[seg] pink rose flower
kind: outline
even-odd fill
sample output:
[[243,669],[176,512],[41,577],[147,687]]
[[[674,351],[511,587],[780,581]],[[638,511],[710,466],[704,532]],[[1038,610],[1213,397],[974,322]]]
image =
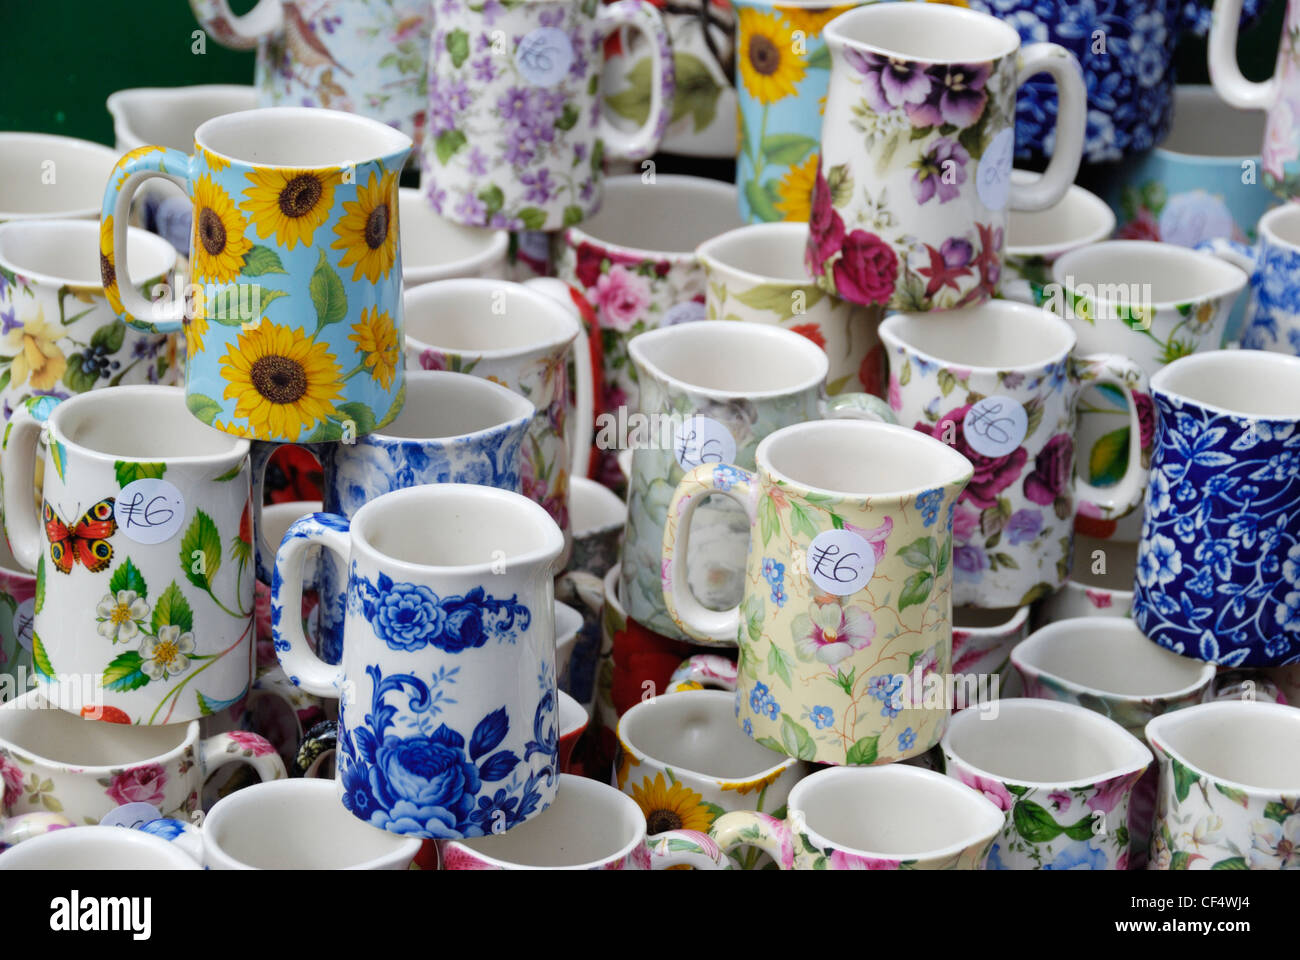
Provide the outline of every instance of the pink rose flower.
[[1068,792],[1060,791],[1055,791],[1047,795],[1049,800],[1055,805],[1058,810],[1062,810],[1068,807],[1071,801],[1071,796]]
[[842,248],[842,256],[834,263],[833,270],[836,289],[841,298],[863,305],[886,304],[892,298],[899,269],[898,258],[891,246],[875,234],[857,228],[846,236]]
[[1283,98],[1269,111],[1266,133],[1262,153],[1262,164],[1265,172],[1280,180],[1285,178],[1285,165],[1289,162],[1295,161],[1300,154],[1297,142],[1300,132],[1297,128],[1294,107]]
[[891,374],[890,377],[888,391],[888,404],[893,411],[897,412],[901,411],[902,407],[901,387],[898,379],[896,375]]
[[900,868],[900,861],[890,859],[870,858],[838,850],[834,850],[830,858],[830,868],[836,870],[896,870]]
[[1014,799],[1004,784],[997,780],[981,777],[959,769],[958,777],[961,782],[981,793],[1004,811],[1010,810],[1014,804]]
[[595,289],[596,306],[602,313],[602,327],[623,331],[629,330],[648,306],[650,301],[650,288],[645,279],[629,271],[621,265],[612,267],[609,271],[598,278]]
[[17,763],[4,754],[0,754],[0,778],[3,782],[3,807],[6,812],[18,799],[22,791],[24,776],[22,770]]
[[1023,491],[1027,499],[1039,505],[1050,505],[1065,493],[1073,475],[1074,465],[1073,457],[1074,453],[1073,438],[1069,433],[1061,433],[1052,437],[1036,457],[1034,470],[1024,478]]
[[229,738],[253,756],[259,756],[268,755],[275,752],[274,746],[262,736],[248,731],[235,730],[229,732]]
[[1142,772],[1126,777],[1115,777],[1096,785],[1093,795],[1086,800],[1086,806],[1095,811],[1110,813],[1119,804],[1132,788]]
[[979,527],[979,514],[959,504],[954,510],[953,529],[953,535],[956,542],[968,542],[975,534]]
[[163,802],[167,777],[164,768],[158,764],[144,764],[129,768],[116,775],[106,791],[107,795],[119,805],[141,802],[157,806]]
[[946,413],[932,426],[919,422],[914,425],[916,429],[944,442],[951,441],[953,448],[967,458],[974,468],[973,476],[959,498],[959,502],[968,502],[981,511],[997,505],[997,495],[1018,479],[1028,458],[1026,450],[1021,446],[1003,456],[991,457],[980,454],[971,447],[964,436],[964,420],[972,404],[964,404]]
[[440,850],[441,870],[487,870],[496,869],[494,867],[471,852],[457,845],[450,845]]

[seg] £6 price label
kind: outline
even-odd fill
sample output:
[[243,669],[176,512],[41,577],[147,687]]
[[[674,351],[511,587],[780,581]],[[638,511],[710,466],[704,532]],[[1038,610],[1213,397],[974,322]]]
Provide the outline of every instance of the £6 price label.
[[967,444],[978,453],[987,457],[1002,457],[1011,453],[1021,445],[1028,431],[1028,416],[1021,402],[1007,396],[993,395],[981,399],[968,410],[963,421],[963,436]]
[[721,422],[702,415],[693,415],[680,423],[676,428],[674,438],[674,457],[685,472],[705,463],[718,464],[734,463],[736,455],[736,443],[729,430]]
[[835,596],[846,596],[856,592],[866,585],[874,573],[875,553],[871,543],[856,533],[841,529],[825,530],[816,535],[811,542],[805,556],[806,567],[809,576],[819,588]]
[[183,494],[174,484],[159,478],[142,478],[125,485],[115,502],[114,516],[120,530],[133,541],[144,544],[155,544],[167,541],[178,533],[185,519],[185,502]]

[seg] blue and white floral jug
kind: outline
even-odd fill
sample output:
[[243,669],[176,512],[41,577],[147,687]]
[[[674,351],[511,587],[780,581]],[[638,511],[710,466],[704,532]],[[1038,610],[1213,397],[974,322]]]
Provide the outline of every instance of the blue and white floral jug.
[[[552,582],[564,544],[560,530],[542,507],[514,492],[463,484],[434,484],[389,492],[364,505],[351,520],[324,512],[301,518],[288,530],[277,556],[271,596],[274,642],[284,670],[296,684],[317,695],[340,697],[337,782],[343,805],[357,817],[388,832],[431,838],[466,838],[507,831],[549,807],[558,787],[558,719]],[[296,614],[301,602],[303,556],[311,545],[325,546],[349,568],[342,663],[327,665],[312,652]]]

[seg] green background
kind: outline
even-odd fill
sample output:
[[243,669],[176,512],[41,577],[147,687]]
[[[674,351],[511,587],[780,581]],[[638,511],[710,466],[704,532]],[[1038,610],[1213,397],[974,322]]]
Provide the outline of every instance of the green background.
[[[197,23],[186,0],[6,0],[0,22],[6,41],[0,51],[0,129],[57,133],[113,144],[112,123],[103,102],[115,90],[133,87],[253,82],[254,53],[228,50],[209,37],[204,55],[191,52]],[[1240,60],[1245,74],[1252,79],[1266,79],[1273,69],[1286,0],[1270,0],[1263,18],[1240,38]],[[1204,40],[1188,39],[1181,47],[1176,61],[1181,82],[1207,83]],[[236,14],[251,9],[254,0],[230,0]]]

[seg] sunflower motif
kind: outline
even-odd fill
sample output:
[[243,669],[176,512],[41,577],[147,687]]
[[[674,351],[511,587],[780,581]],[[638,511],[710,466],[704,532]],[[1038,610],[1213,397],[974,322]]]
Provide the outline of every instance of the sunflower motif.
[[214,172],[219,172],[229,167],[230,160],[219,155],[209,151],[205,148],[199,147],[199,151],[202,155],[207,166]]
[[244,268],[246,255],[253,244],[245,235],[247,221],[226,193],[206,174],[194,182],[194,236],[191,243],[192,271],[196,279],[227,283],[235,281]]
[[332,249],[346,251],[339,264],[341,269],[355,264],[352,277],[355,283],[364,274],[372,284],[389,275],[396,258],[397,231],[394,223],[397,195],[397,172],[388,172],[377,182],[376,174],[372,170],[368,185],[357,187],[357,201],[344,201],[343,206],[344,213],[333,228],[338,237],[332,245]]
[[[848,10],[853,9],[852,4],[822,8],[808,8],[779,6],[775,9],[784,17],[793,30],[802,31],[805,39],[819,36],[828,22]],[[943,2],[943,0],[932,0],[932,2]]]
[[795,85],[803,80],[806,68],[805,56],[794,53],[795,43],[792,30],[777,13],[763,13],[751,8],[740,8],[738,29],[744,39],[739,59],[742,80],[748,93],[763,104],[770,104],[796,93]]
[[363,356],[363,366],[370,369],[372,378],[386,390],[391,387],[397,366],[401,363],[401,352],[396,329],[388,313],[380,311],[376,307],[362,310],[361,321],[352,326],[353,333],[348,339],[356,343]]
[[125,169],[133,160],[147,155],[154,152],[166,152],[163,146],[148,145],[133,149],[122,155],[115,164],[115,170],[123,170],[122,174],[118,179],[116,187],[120,190],[125,182],[134,171]]
[[677,781],[666,784],[662,773],[657,773],[652,782],[648,777],[644,778],[640,787],[633,785],[631,795],[646,816],[648,834],[653,835],[668,830],[686,829],[707,832],[712,825],[714,817],[699,794]]
[[195,355],[205,350],[203,339],[208,329],[204,292],[202,286],[194,285],[188,297],[188,307],[184,321],[184,330],[187,360],[192,360]]
[[239,334],[237,344],[228,344],[226,354],[221,360],[221,375],[227,382],[223,399],[236,399],[234,417],[247,419],[249,432],[262,439],[281,438],[295,442],[301,433],[335,412],[334,402],[340,395],[340,367],[326,344],[312,342],[302,329],[293,330],[264,320]]
[[255,168],[245,176],[253,185],[244,191],[245,201],[239,205],[256,226],[258,236],[264,239],[275,233],[276,243],[292,250],[300,242],[310,246],[315,229],[326,221],[333,205],[335,187],[341,181],[342,171],[302,170],[283,168]]
[[807,222],[811,215],[811,196],[818,172],[819,158],[818,153],[812,153],[801,165],[792,165],[782,178],[778,188],[779,198],[776,207],[786,221]]
[[123,306],[119,294],[113,257],[114,217],[110,215],[101,219],[99,257],[101,282],[105,295],[112,310],[119,316],[123,314]]

